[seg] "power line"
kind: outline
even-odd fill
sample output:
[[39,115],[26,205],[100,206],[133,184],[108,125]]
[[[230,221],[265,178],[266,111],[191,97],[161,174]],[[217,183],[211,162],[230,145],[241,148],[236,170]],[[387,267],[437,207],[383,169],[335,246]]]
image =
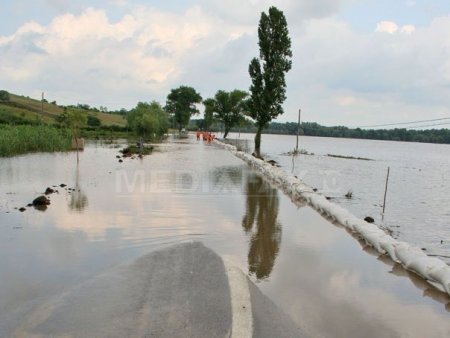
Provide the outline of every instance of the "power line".
[[441,123],[425,125],[415,126],[405,128],[408,129],[412,129],[423,128],[437,126],[445,125],[449,125],[450,123],[450,122],[446,122],[448,123]]
[[[387,124],[371,125],[355,127],[356,128],[365,128],[382,127],[391,126],[404,125],[420,123],[429,122],[441,121],[450,119],[450,117],[444,117],[446,118],[441,118],[425,120],[420,120],[408,122],[393,123]],[[406,127],[409,128],[415,128],[413,127]]]

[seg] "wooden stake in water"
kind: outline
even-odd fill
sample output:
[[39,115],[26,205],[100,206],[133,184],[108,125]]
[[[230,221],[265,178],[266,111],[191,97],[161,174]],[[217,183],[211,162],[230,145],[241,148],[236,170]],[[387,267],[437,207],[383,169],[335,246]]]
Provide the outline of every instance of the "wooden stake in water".
[[385,212],[386,201],[386,197],[387,193],[388,183],[389,177],[390,167],[388,167],[386,180],[385,189],[384,197],[383,208],[383,216]]
[[298,122],[298,127],[297,131],[296,144],[295,152],[297,155],[298,151],[298,145],[299,141],[298,143],[300,128],[300,121],[301,113],[301,109],[299,109]]

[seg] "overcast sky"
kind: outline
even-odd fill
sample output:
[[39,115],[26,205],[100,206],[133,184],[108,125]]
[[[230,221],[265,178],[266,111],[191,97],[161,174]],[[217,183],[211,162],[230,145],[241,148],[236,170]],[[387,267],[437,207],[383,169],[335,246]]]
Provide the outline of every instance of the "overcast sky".
[[340,125],[355,126],[450,117],[450,1],[444,0],[203,0],[172,1],[114,0],[81,1],[59,0],[2,0],[0,16],[0,89],[37,98],[43,90],[48,100],[64,104],[86,103],[93,106],[105,106],[110,109],[131,108],[139,101],[157,100],[164,104],[169,90],[184,84],[192,86],[205,98],[213,96],[217,90],[249,89],[248,64],[252,57],[257,56],[257,29],[260,13],[273,5],[284,11],[288,22],[293,48],[293,67],[287,77],[287,99],[284,105],[285,113],[278,121],[296,121],[298,108],[302,108],[302,120],[313,121],[326,125]]

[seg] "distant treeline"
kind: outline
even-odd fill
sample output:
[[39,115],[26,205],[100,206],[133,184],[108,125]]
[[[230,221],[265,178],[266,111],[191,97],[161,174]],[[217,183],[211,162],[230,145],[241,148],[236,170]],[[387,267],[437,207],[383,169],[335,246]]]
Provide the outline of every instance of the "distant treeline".
[[[306,122],[301,124],[300,134],[308,136],[333,137],[383,140],[400,141],[413,142],[436,143],[450,144],[450,129],[435,129],[419,130],[399,128],[393,129],[363,129],[357,128],[353,129],[342,126],[336,126],[330,127],[322,126],[316,123]],[[267,133],[286,134],[295,135],[297,132],[297,123],[290,122],[282,123],[272,122],[268,128]]]
[[[416,130],[400,128],[402,129],[364,129],[356,128],[354,129],[342,126],[335,126],[331,127],[323,126],[313,122],[302,122],[300,129],[300,135],[326,137],[349,138],[398,141],[432,143],[450,144],[450,129],[438,129]],[[287,123],[272,122],[269,126],[263,133],[272,134],[278,134],[297,135],[297,122],[285,122]],[[251,123],[246,123],[239,128],[233,128],[232,132],[255,132],[256,128]],[[200,128],[202,124],[202,120],[193,120],[194,124]],[[220,131],[220,125],[213,125],[213,130]]]

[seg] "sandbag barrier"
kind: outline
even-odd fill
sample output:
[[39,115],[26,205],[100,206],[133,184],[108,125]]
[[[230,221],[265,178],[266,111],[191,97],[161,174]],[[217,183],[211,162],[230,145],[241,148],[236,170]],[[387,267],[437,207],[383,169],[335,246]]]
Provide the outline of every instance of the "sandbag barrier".
[[329,201],[321,194],[313,191],[313,189],[305,184],[298,178],[287,173],[282,169],[242,151],[238,151],[235,146],[215,140],[215,143],[221,147],[228,150],[236,156],[244,161],[278,186],[294,201],[303,200],[320,213],[327,216],[340,224],[352,232],[359,234],[362,239],[369,245],[373,247],[382,255],[387,255],[395,262],[400,264],[406,269],[415,273],[423,278],[430,284],[441,291],[450,295],[450,266],[440,259],[435,257],[430,257],[421,250],[405,242],[397,240],[387,234],[381,229],[375,225],[358,218],[347,210]]

